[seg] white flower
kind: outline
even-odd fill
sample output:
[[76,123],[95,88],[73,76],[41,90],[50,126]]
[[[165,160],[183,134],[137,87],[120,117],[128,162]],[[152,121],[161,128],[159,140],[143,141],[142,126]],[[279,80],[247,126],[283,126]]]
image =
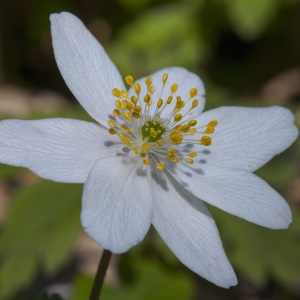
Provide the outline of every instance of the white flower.
[[69,13],[51,14],[53,45],[57,64],[66,83],[76,98],[97,123],[68,119],[48,119],[33,121],[5,120],[0,122],[0,161],[6,164],[27,167],[43,178],[61,182],[84,183],[83,202],[81,219],[85,231],[103,247],[115,253],[122,253],[141,241],[152,224],[176,256],[190,269],[219,286],[228,287],[237,283],[235,274],[224,252],[214,220],[203,203],[205,201],[230,213],[260,225],[275,229],[287,227],[291,221],[291,212],[283,198],[265,182],[252,173],[276,155],[291,146],[299,132],[293,124],[293,115],[286,109],[278,107],[258,108],[223,107],[202,113],[204,105],[204,87],[199,77],[182,68],[168,68],[135,82],[130,75],[125,78],[131,88],[127,92],[119,73],[101,46],[85,27],[79,19]]

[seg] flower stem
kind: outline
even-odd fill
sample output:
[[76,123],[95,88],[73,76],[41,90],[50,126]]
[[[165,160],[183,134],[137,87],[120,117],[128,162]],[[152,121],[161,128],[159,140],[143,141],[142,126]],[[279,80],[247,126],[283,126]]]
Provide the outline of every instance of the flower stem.
[[105,276],[109,263],[110,259],[112,255],[112,252],[109,251],[104,249],[98,266],[97,273],[96,273],[94,281],[89,300],[99,300],[100,296],[101,288],[102,288]]

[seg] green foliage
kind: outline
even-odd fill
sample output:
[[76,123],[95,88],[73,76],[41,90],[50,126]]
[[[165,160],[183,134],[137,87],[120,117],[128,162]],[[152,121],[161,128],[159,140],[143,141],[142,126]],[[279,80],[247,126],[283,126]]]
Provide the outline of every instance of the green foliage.
[[19,172],[23,170],[23,168],[8,166],[10,165],[1,165],[0,170],[0,178],[1,180],[14,178]]
[[39,300],[63,300],[63,298],[61,298],[61,296],[57,294],[48,295],[45,293],[41,295],[38,299]]
[[47,275],[52,275],[68,258],[80,228],[79,216],[80,210],[81,186],[55,183],[47,181],[43,181],[21,191],[14,197],[13,201],[8,210],[6,223],[0,239],[1,266],[0,271],[0,286],[1,284],[0,297],[4,298],[14,293],[17,289],[31,283],[39,268],[42,268]]
[[292,223],[288,230],[273,230],[265,228],[259,226],[220,211],[216,208],[210,207],[218,225],[223,242],[229,259],[237,269],[237,271],[247,276],[259,285],[264,285],[270,276],[289,288],[299,282],[300,276],[300,270],[298,262],[300,261],[300,253],[299,249],[300,245],[300,214],[295,213]]
[[196,26],[195,11],[192,6],[185,6],[176,4],[176,5],[161,6],[148,11],[124,28],[114,43],[110,47],[109,52],[113,60],[123,73],[129,71],[137,77],[147,74],[151,74],[161,68],[174,65],[187,67],[191,70],[194,70],[196,65],[206,57],[207,51],[207,46],[202,37],[201,28]]
[[[121,300],[154,300],[152,299],[161,300],[169,299],[176,300],[190,299],[192,297],[194,288],[191,279],[187,274],[179,272],[172,272],[165,269],[159,261],[139,258],[135,260],[131,259],[129,263],[132,266],[134,274],[134,280],[132,281],[122,282],[118,287],[104,286],[101,298],[108,300],[112,300],[116,299]],[[92,280],[85,277],[78,277],[75,284],[75,291],[74,300],[87,299],[92,285]]]
[[226,1],[227,5],[228,13],[233,25],[235,30],[242,38],[251,40],[259,37],[270,22],[276,15],[278,11],[280,3],[280,0],[234,0],[230,1]]
[[298,166],[295,163],[300,155],[300,151],[299,142],[295,142],[297,143],[291,147],[284,153],[272,159],[270,163],[264,166],[257,171],[256,172],[257,175],[267,181],[271,186],[275,186],[277,189],[282,188],[293,178],[297,175]]

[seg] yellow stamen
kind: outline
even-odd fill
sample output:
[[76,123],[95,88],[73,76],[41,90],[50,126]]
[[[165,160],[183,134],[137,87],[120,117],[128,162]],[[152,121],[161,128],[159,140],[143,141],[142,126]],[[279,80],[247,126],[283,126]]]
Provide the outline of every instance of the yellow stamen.
[[129,113],[130,112],[126,112],[124,113],[124,117],[129,123],[131,121],[131,117]]
[[139,84],[137,82],[135,85],[135,90],[138,96],[140,94],[141,88]]
[[198,92],[199,91],[195,88],[192,88],[190,91],[190,98],[192,98],[196,97],[196,96]]
[[206,134],[210,134],[214,133],[215,130],[214,127],[209,126],[209,128],[208,126],[204,132]]
[[149,91],[150,94],[153,95],[156,89],[155,86],[150,86]]
[[207,136],[203,136],[200,140],[200,143],[204,145],[205,146],[207,146],[211,145],[211,139],[212,141],[211,137]]
[[140,113],[134,111],[133,113],[132,111],[132,116],[137,119],[141,118],[140,117]]
[[182,119],[182,115],[180,114],[176,114],[174,117],[174,122],[178,122]]
[[158,162],[156,165],[159,170],[164,170],[165,168],[164,164]]
[[168,74],[166,73],[165,73],[162,78],[163,85],[164,84],[167,82],[168,78]]
[[150,87],[152,83],[152,78],[148,77],[145,79],[145,85],[146,83],[147,87]]
[[127,91],[123,90],[121,92],[122,99],[123,98],[127,99],[128,95]]
[[149,94],[146,94],[144,98],[144,102],[148,105],[150,105],[151,98]]
[[171,87],[171,92],[172,94],[176,92],[178,87],[178,85],[176,84],[172,84]]
[[161,100],[160,98],[157,103],[157,108],[160,108],[162,106],[163,102],[162,98]]
[[134,153],[137,154],[139,153],[139,151],[137,147],[133,147],[131,148]]
[[117,109],[114,109],[113,111],[113,115],[119,117],[121,116],[121,112]]
[[117,131],[115,129],[111,128],[108,130],[111,135],[117,134]]
[[192,152],[187,155],[191,158],[195,158],[197,155],[197,153],[196,152]]
[[132,95],[131,100],[134,105],[136,105],[138,101],[137,97],[133,96]]
[[143,162],[144,165],[148,165],[150,162],[150,160],[148,159],[144,159]]
[[120,100],[116,100],[115,103],[115,105],[117,109],[121,109],[122,105]]
[[198,105],[198,101],[196,98],[194,101],[193,99],[192,105],[192,109],[196,108]]
[[219,123],[215,120],[210,121],[207,125],[208,126],[212,126],[213,127],[217,125]]
[[120,98],[121,94],[120,90],[116,88],[115,87],[112,91],[112,93],[115,97]]
[[128,147],[132,146],[131,145],[131,143],[130,139],[122,135],[119,136],[121,137],[119,137],[122,142]]
[[158,147],[159,145],[159,147],[163,145],[163,141],[162,140],[158,140],[156,143]]
[[186,162],[190,164],[193,164],[194,162],[194,160],[190,158],[186,158]]
[[145,151],[149,149],[149,144],[145,143],[141,145],[141,149]]
[[134,78],[130,75],[126,76],[125,79],[126,83],[130,86],[133,86],[134,82]]
[[109,126],[114,127],[116,127],[118,125],[114,122],[116,121],[110,120],[108,122]]
[[195,120],[190,120],[188,123],[188,125],[192,126],[196,126],[197,125],[197,121]]

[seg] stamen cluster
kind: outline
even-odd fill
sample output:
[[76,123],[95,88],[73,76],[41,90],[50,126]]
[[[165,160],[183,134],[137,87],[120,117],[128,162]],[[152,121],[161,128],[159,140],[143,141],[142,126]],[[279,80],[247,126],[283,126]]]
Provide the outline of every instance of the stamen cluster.
[[[178,145],[185,144],[196,144],[206,146],[211,145],[212,139],[209,135],[214,133],[218,121],[214,120],[203,126],[197,127],[197,120],[188,118],[189,113],[198,106],[198,101],[196,97],[199,91],[195,88],[190,89],[190,99],[184,100],[179,96],[173,97],[179,86],[175,83],[170,86],[170,93],[166,100],[161,98],[162,93],[168,79],[168,73],[162,75],[162,87],[159,99],[153,99],[156,88],[152,83],[152,78],[148,76],[145,80],[147,91],[145,95],[141,95],[141,87],[139,83],[135,83],[133,77],[129,75],[125,77],[126,83],[134,89],[135,95],[129,97],[127,91],[114,88],[111,93],[117,98],[115,102],[115,108],[112,113],[111,119],[108,121],[110,134],[119,136],[120,141],[123,143],[142,159],[144,165],[148,165],[152,158],[156,163],[156,167],[160,170],[164,170],[165,166],[161,160],[165,159],[176,163],[184,159],[188,164],[193,164],[197,153],[195,152],[186,153],[180,150]],[[167,117],[161,118],[162,113],[168,104],[174,107]],[[188,111],[183,114],[181,112],[187,103],[191,105]],[[155,105],[155,111],[150,111],[150,107]],[[201,138],[193,139],[195,135],[201,135]],[[184,119],[190,120],[185,124]]]

